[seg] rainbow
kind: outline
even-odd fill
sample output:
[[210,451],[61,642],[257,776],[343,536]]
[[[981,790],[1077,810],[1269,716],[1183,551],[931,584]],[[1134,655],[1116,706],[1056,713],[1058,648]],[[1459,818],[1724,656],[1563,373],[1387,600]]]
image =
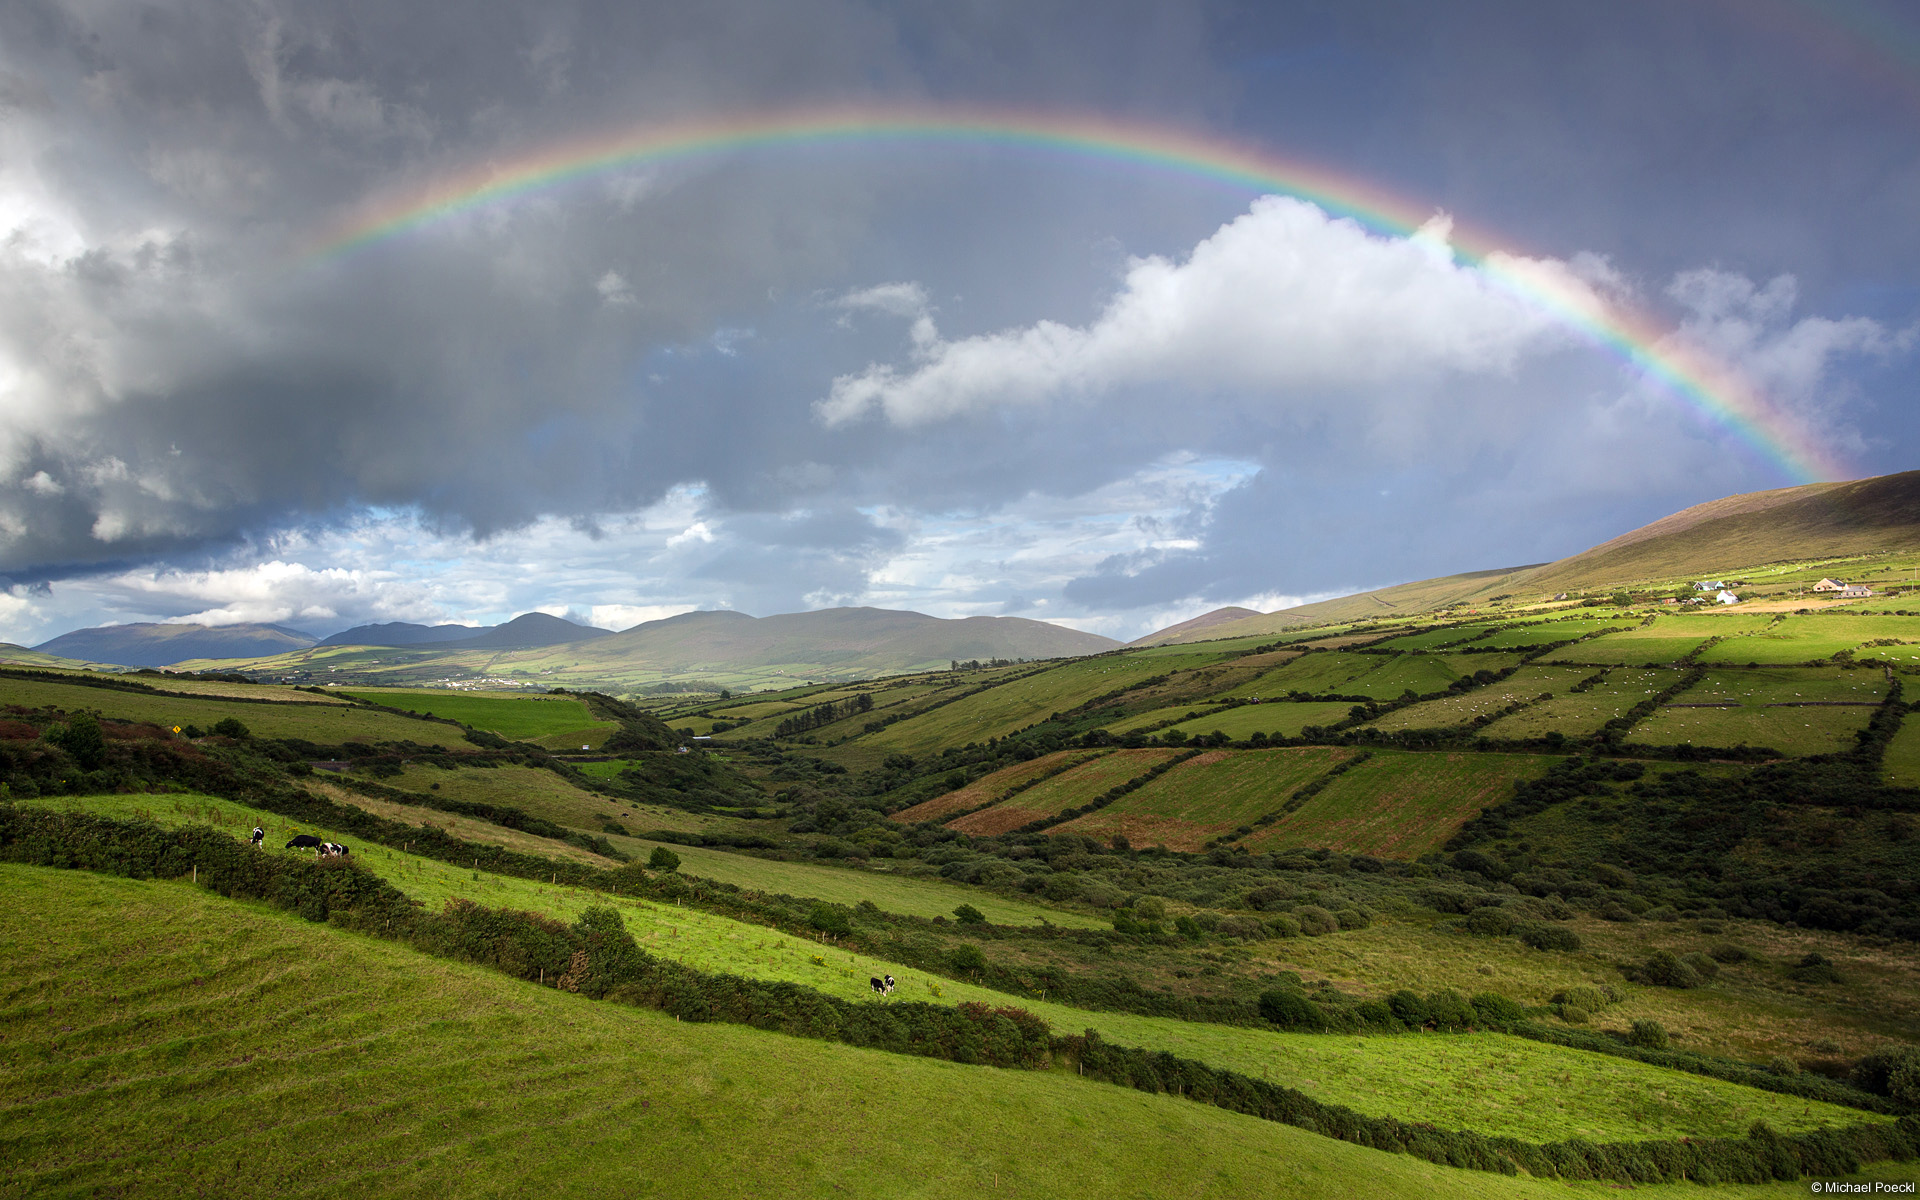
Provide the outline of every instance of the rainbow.
[[[1393,236],[1411,236],[1435,215],[1433,210],[1351,176],[1209,135],[1096,118],[989,112],[841,109],[749,115],[627,130],[551,144],[517,158],[442,176],[423,187],[377,199],[328,233],[304,256],[309,263],[335,258],[476,210],[622,169],[690,162],[778,147],[900,142],[989,146],[1063,154],[1207,180],[1258,193],[1284,193]],[[1549,314],[1565,329],[1603,348],[1777,465],[1796,482],[1850,478],[1850,472],[1809,429],[1782,412],[1731,367],[1678,342],[1656,320],[1614,304],[1595,306],[1589,297],[1552,286],[1524,255],[1490,236],[1456,226],[1448,239],[1454,254],[1496,284]]]

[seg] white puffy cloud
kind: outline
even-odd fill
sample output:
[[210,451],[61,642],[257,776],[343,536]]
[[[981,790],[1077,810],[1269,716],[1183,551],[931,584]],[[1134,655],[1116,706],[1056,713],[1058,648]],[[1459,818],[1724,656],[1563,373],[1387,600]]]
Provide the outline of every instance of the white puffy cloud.
[[1176,384],[1190,392],[1241,390],[1267,393],[1347,391],[1459,374],[1506,374],[1528,349],[1561,342],[1554,317],[1495,276],[1523,277],[1530,289],[1551,289],[1563,303],[1591,310],[1603,301],[1572,266],[1545,260],[1498,259],[1493,274],[1460,264],[1448,249],[1449,222],[1442,216],[1407,238],[1382,237],[1300,200],[1269,195],[1195,247],[1183,262],[1157,256],[1131,259],[1121,288],[1093,322],[1079,327],[1043,320],[1025,328],[946,341],[936,334],[917,285],[886,285],[842,297],[841,306],[873,308],[915,319],[914,360],[905,370],[883,363],[837,378],[816,412],[832,426],[880,409],[896,425],[911,426],[996,406],[1034,404],[1139,385]]

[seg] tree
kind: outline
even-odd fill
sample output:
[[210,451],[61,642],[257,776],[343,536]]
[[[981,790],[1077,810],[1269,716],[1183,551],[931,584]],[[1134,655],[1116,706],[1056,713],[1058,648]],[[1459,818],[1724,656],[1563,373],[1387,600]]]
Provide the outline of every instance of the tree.
[[237,739],[246,739],[251,736],[249,728],[236,718],[230,716],[222,719],[213,726],[211,731],[214,735]]
[[104,760],[104,740],[99,722],[93,715],[83,712],[71,718],[64,728],[52,732],[48,738],[65,751],[85,770],[96,770]]
[[648,864],[649,869],[671,873],[677,871],[681,864],[680,857],[674,852],[664,846],[656,846],[649,857]]
[[986,924],[986,917],[976,908],[969,904],[963,903],[954,910],[955,919],[961,924]]
[[987,969],[987,961],[979,946],[971,943],[963,943],[955,948],[950,955],[950,964],[955,971],[964,974],[976,976]]

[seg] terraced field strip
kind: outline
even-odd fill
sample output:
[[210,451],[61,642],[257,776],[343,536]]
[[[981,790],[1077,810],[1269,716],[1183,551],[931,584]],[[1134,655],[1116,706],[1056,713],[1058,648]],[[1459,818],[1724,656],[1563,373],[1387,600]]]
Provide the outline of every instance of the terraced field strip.
[[890,819],[904,823],[938,820],[950,815],[979,807],[1000,798],[1010,789],[1102,755],[1105,751],[1068,750],[1046,755],[996,771],[964,786],[893,814]]
[[[288,983],[318,957],[331,979],[366,980],[357,963],[305,946],[250,958],[276,966],[263,980],[245,969],[211,962],[248,941],[233,926],[244,919],[299,933],[303,941],[405,954],[432,1000],[424,1007],[439,1029],[472,1019],[472,1002],[453,1002],[464,980],[496,980],[517,1006],[546,1014],[526,1026],[550,1056],[517,1059],[527,1085],[549,1077],[572,1081],[584,1064],[551,1053],[560,1026],[589,1025],[610,1040],[625,1078],[647,1078],[654,1095],[671,1095],[672,1080],[638,1075],[638,1063],[687,1032],[733,1032],[765,1055],[782,1056],[820,1043],[731,1027],[692,1025],[477,972],[251,905],[235,904],[182,884],[108,879],[83,873],[0,865],[12,904],[0,917],[0,942],[15,965],[56,961],[59,965],[30,976],[32,990],[58,1002],[28,1007],[47,1016],[49,1035],[84,1003],[98,1004],[98,1022],[67,1044],[93,1053],[41,1061],[40,1070],[77,1071],[59,1088],[40,1076],[20,1099],[93,1090],[74,1085],[120,1074],[144,1079],[185,1051],[165,1024],[194,1013],[219,1023],[200,1088],[165,1088],[184,1103],[206,1106],[205,1088],[242,1063],[236,1049],[283,1046],[290,1014],[252,1026],[287,1003],[312,1020],[339,1013],[362,1029],[333,1028],[324,1050],[366,1046],[369,1017],[392,1009],[407,992],[396,978],[378,977],[360,1004],[321,1001]],[[1019,1001],[1058,1030],[1098,1029],[1113,1042],[1158,1049],[1295,1086],[1312,1095],[1368,1113],[1537,1140],[1576,1136],[1597,1140],[1738,1134],[1757,1118],[1789,1132],[1870,1118],[1849,1110],[1501,1035],[1355,1038],[1245,1030]],[[686,910],[656,907],[660,920],[635,927],[640,905],[618,903],[629,929],[649,951],[705,969],[790,981],[842,996],[865,990],[867,977],[892,970],[908,999],[1009,1004],[1008,997],[949,980],[937,980],[860,955]],[[170,972],[182,990],[177,1004],[143,1003],[148,1019],[129,1023],[117,988],[72,988],[74,979],[127,981],[153,961],[152,953],[128,957],[113,930],[133,929],[133,943],[182,945]],[[331,1089],[348,1088],[364,1103],[372,1050],[363,1048],[344,1062],[306,1064]],[[480,1114],[449,1106],[451,1079],[444,1068],[428,1072],[433,1100],[422,1121],[466,1124]],[[1124,1089],[1083,1084],[1063,1073],[1055,1077],[1079,1089],[1083,1104]],[[601,1012],[643,1022],[623,1036],[594,1024]],[[123,1130],[142,1127],[151,1112],[114,1104]],[[503,1027],[497,1018],[479,1022],[466,1036],[491,1041]],[[846,1114],[845,1081],[836,1077],[831,1107],[839,1120]],[[699,1079],[746,1068],[704,1061],[696,1068]],[[369,1125],[349,1106],[322,1124]],[[243,1112],[260,1102],[258,1082],[233,1098]],[[702,1112],[713,1115],[713,1083],[692,1092]],[[312,1110],[298,1109],[308,1153],[315,1140]],[[453,1064],[462,1072],[474,1072],[477,1047]],[[263,1064],[284,1064],[283,1052],[257,1055]],[[411,1155],[418,1144],[408,1137],[392,1148]],[[1022,1072],[977,1072],[1004,1078],[1032,1078]],[[1265,1123],[1240,1118],[1249,1135]],[[1031,1113],[1021,1111],[1020,1126],[1030,1132]],[[558,915],[568,904],[534,908]],[[92,964],[96,946],[110,951]]]
[[1901,786],[1920,787],[1920,720],[1909,714],[1887,749],[1883,763],[1883,776],[1887,782]]
[[1236,740],[1245,740],[1256,732],[1297,738],[1308,725],[1329,726],[1348,718],[1352,705],[1347,702],[1298,702],[1276,701],[1238,706],[1176,724],[1173,728],[1191,737],[1219,731]]
[[1291,690],[1312,694],[1362,694],[1356,686],[1358,681],[1391,661],[1389,657],[1341,652],[1305,655],[1224,694],[1224,698],[1283,697]]
[[1484,670],[1497,672],[1520,664],[1522,656],[1516,653],[1461,654],[1448,655],[1410,654],[1387,658],[1381,668],[1362,678],[1352,691],[1380,700],[1396,699],[1408,691],[1421,695],[1445,690],[1457,679]]
[[1571,738],[1595,733],[1609,721],[1626,715],[1633,707],[1661,691],[1675,681],[1674,669],[1632,668],[1609,668],[1604,679],[1583,693],[1563,694],[1493,722],[1482,731],[1486,737],[1497,740],[1536,738],[1555,730]]
[[1582,637],[1608,629],[1620,629],[1632,622],[1619,620],[1595,620],[1582,619],[1542,621],[1507,627],[1473,643],[1476,648],[1512,648],[1536,646]]
[[[531,815],[594,834],[602,832],[602,819],[613,819],[633,829],[696,830],[750,827],[751,823],[691,813],[666,807],[641,805],[580,790],[554,771],[510,764],[487,769],[475,768],[444,769],[433,766],[413,764],[403,767],[400,775],[377,781],[387,786],[434,796],[520,809]],[[618,760],[605,764],[581,763],[579,769],[606,767],[623,768],[628,763]]]
[[516,740],[557,743],[547,748],[572,749],[581,745],[597,746],[620,727],[617,722],[596,720],[584,702],[570,697],[512,695],[490,695],[465,691],[412,689],[404,690],[358,689],[342,693],[358,700],[454,720]]
[[[1905,641],[1920,640],[1920,617],[1815,613],[1788,616],[1785,620],[1748,635],[1729,639],[1705,650],[1700,657],[1700,662],[1781,664],[1809,662],[1829,658],[1838,651],[1855,649],[1868,641],[1895,638]],[[1904,652],[1920,655],[1920,647]]]
[[1452,626],[1401,636],[1379,643],[1379,648],[1398,652],[1429,651],[1474,639],[1498,627],[1491,624],[1480,624]]
[[1342,774],[1294,813],[1242,840],[1250,849],[1326,848],[1396,859],[1414,859],[1440,848],[1461,826],[1485,808],[1508,799],[1516,782],[1540,776],[1555,759],[1547,756],[1445,752],[1421,753],[1379,752],[1371,760]]
[[1602,665],[1664,665],[1679,661],[1714,637],[1733,637],[1763,629],[1771,622],[1771,614],[1658,616],[1652,625],[1600,637],[1561,649],[1550,656],[1551,661],[1587,663]]
[[1165,846],[1173,850],[1198,851],[1212,838],[1278,810],[1295,789],[1359,752],[1350,749],[1320,747],[1255,751],[1211,751],[1182,763],[1146,785],[1099,810],[1053,828],[1049,833],[1070,832],[1106,840],[1121,833],[1136,847]]
[[1884,677],[1878,668],[1851,670],[1834,667],[1776,667],[1753,669],[1722,668],[1711,671],[1699,684],[1676,697],[1669,705],[1634,727],[1628,739],[1648,745],[1694,744],[1711,747],[1766,746],[1792,756],[1834,752],[1854,745],[1853,733],[1867,724],[1885,693]]
[[1165,749],[1129,749],[1112,752],[1043,782],[995,806],[948,822],[947,827],[978,836],[994,836],[1092,801],[1114,787],[1142,775],[1179,752]]
[[1461,725],[1487,714],[1497,712],[1515,703],[1531,701],[1543,693],[1558,693],[1591,676],[1593,670],[1575,667],[1526,666],[1506,679],[1459,695],[1413,705],[1392,711],[1370,724],[1384,731],[1445,728]]
[[186,693],[198,697],[239,699],[272,702],[349,704],[344,698],[324,693],[307,691],[288,685],[236,683],[175,677],[134,676],[126,676],[129,682],[141,683],[162,691]]
[[914,753],[1004,736],[1105,694],[1149,678],[1219,661],[1219,653],[1182,649],[1177,652],[1146,652],[1070,661],[1017,678],[902,721],[862,739],[862,745]]
[[320,700],[310,707],[291,703],[251,703],[213,697],[187,699],[111,689],[0,677],[0,703],[36,708],[54,707],[70,711],[93,710],[111,718],[153,724],[162,727],[194,725],[206,730],[228,716],[240,720],[254,735],[270,738],[299,738],[322,743],[405,741],[444,747],[467,747],[462,731],[452,726]]

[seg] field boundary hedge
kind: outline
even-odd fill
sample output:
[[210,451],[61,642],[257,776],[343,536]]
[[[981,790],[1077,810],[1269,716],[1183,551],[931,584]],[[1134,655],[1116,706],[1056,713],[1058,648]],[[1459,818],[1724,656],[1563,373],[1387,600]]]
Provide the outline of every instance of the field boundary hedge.
[[1854,1173],[1866,1161],[1909,1161],[1920,1154],[1920,1117],[1784,1135],[1757,1121],[1746,1138],[1690,1138],[1596,1144],[1578,1140],[1541,1144],[1356,1113],[1289,1088],[1165,1053],[1108,1044],[1095,1032],[1055,1037],[1044,1020],[1020,1008],[967,1003],[951,1008],[914,1001],[848,1002],[800,985],[701,971],[640,950],[615,909],[593,906],[571,925],[536,914],[453,900],[439,914],[424,912],[389,882],[349,862],[273,855],[211,828],[164,828],[153,823],[9,805],[0,808],[0,860],[139,878],[182,878],[230,898],[262,899],[312,920],[406,944],[428,955],[472,963],[542,986],[671,1014],[681,1020],[741,1024],[772,1032],[960,1063],[1044,1071],[1060,1060],[1082,1077],[1202,1103],[1364,1146],[1467,1169],[1568,1179],[1640,1182],[1752,1183]]

